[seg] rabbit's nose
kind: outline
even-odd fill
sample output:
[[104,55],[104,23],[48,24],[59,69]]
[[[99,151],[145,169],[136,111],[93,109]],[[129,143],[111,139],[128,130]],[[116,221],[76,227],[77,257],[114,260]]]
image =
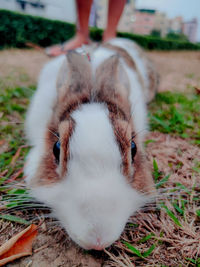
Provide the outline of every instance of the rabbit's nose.
[[91,247],[90,245],[91,249],[98,250],[99,250],[99,251],[104,249],[105,247],[104,243],[103,245],[100,238],[99,237],[96,239],[96,243],[91,245]]
[[92,249],[95,250],[96,250],[100,251],[104,249],[104,246],[93,246]]

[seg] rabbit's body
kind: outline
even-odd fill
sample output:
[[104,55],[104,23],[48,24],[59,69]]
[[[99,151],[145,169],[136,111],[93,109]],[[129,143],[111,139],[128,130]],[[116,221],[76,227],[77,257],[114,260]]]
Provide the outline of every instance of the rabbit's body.
[[[36,198],[52,207],[55,213],[73,240],[85,249],[101,249],[110,245],[119,237],[129,217],[142,205],[147,201],[147,197],[137,191],[150,194],[154,189],[152,179],[143,153],[142,144],[146,127],[146,102],[151,99],[155,91],[153,87],[154,77],[149,71],[150,65],[136,45],[131,41],[120,39],[114,39],[108,44],[97,48],[90,53],[91,62],[77,53],[71,53],[67,56],[60,56],[46,65],[41,74],[37,91],[30,106],[26,122],[26,130],[29,142],[33,146],[29,154],[25,168],[26,180]],[[134,150],[131,150],[131,144],[137,144],[137,153],[133,156]]]

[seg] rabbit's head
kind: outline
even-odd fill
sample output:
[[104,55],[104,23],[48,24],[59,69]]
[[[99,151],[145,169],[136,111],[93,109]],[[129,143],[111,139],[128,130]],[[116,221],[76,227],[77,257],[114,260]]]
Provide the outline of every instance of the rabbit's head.
[[[129,100],[129,85],[128,78],[117,56],[112,56],[98,67],[93,78],[90,63],[78,53],[72,52],[67,55],[67,80],[63,74],[59,76],[62,81],[58,81],[57,100],[51,120],[46,131],[45,143],[42,147],[31,152],[27,163],[26,174],[30,176],[28,180],[34,196],[52,207],[56,215],[72,239],[82,247],[86,249],[102,249],[108,246],[118,239],[129,217],[150,198],[145,194],[153,190],[153,184],[149,169],[143,154],[142,144],[138,140],[134,128]],[[34,168],[32,162],[37,158]]]

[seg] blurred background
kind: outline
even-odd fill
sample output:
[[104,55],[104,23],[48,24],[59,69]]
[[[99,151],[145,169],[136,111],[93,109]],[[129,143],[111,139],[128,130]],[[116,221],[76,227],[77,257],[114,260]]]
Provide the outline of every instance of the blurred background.
[[[127,0],[127,1],[125,8],[118,27],[118,31],[132,33],[142,35],[148,35],[158,37],[187,41],[194,43],[200,42],[200,29],[199,25],[200,15],[200,0]],[[74,0],[0,0],[0,8],[24,13],[67,22],[74,23],[76,22],[76,9]],[[95,26],[103,29],[106,27],[108,2],[107,0],[94,0],[90,16],[90,26]]]

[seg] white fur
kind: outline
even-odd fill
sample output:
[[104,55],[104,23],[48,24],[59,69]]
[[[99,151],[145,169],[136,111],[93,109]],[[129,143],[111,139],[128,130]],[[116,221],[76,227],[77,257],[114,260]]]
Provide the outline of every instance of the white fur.
[[[122,162],[120,153],[111,124],[109,120],[107,107],[103,104],[97,103],[85,104],[71,114],[75,122],[75,129],[70,141],[70,158],[67,164],[68,171],[62,181],[54,185],[32,188],[32,192],[33,196],[50,206],[54,209],[55,213],[73,240],[78,243],[81,247],[88,249],[93,248],[98,249],[109,246],[112,243],[119,237],[130,215],[134,213],[137,209],[147,201],[145,197],[141,195],[128,184],[126,179],[121,172],[121,166]],[[47,124],[52,114],[52,108],[55,102],[56,96],[56,80],[58,72],[66,56],[61,56],[48,63],[42,72],[37,91],[34,97],[27,116],[26,127],[26,132],[30,142],[33,146],[29,154],[25,168],[25,172],[27,184],[30,185],[32,180],[36,176],[38,167],[44,152],[44,134],[46,130]],[[131,87],[130,99],[133,115],[134,126],[138,132],[146,128],[146,110],[141,88],[137,75],[122,60],[121,63],[127,73]],[[106,59],[116,53],[104,48],[99,48],[90,55],[93,72]]]
[[57,96],[56,87],[56,81],[59,69],[63,63],[66,58],[65,56],[61,56],[46,64],[41,73],[39,79],[37,91],[33,97],[26,117],[25,126],[26,135],[30,145],[34,146],[30,151],[27,160],[24,171],[27,178],[26,179],[27,183],[30,183],[32,178],[36,175],[37,170],[43,154],[45,142],[45,133],[47,129],[47,125],[51,117],[53,112],[52,108],[55,102]]
[[147,131],[147,113],[146,106],[143,93],[141,83],[140,85],[139,80],[137,74],[129,67],[124,63],[124,67],[127,73],[130,83],[130,91],[129,100],[131,104],[131,109],[133,124],[134,124],[135,134],[137,134],[138,139],[138,143],[139,141],[141,146],[145,135]]
[[49,205],[54,208],[56,216],[59,218],[63,225],[67,230],[72,239],[82,247],[88,249],[108,246],[118,239],[130,215],[136,211],[141,205],[145,203],[146,198],[141,196],[133,189],[128,185],[120,170],[121,160],[121,156],[108,116],[108,109],[102,104],[85,104],[72,114],[72,116],[76,123],[75,130],[70,141],[70,159],[68,162],[68,171],[66,176],[62,182],[54,186],[48,187],[41,187],[33,190],[34,196],[38,199],[45,202]]
[[62,55],[53,60],[46,64],[41,73],[38,84],[37,93],[33,97],[31,104],[28,111],[25,125],[27,137],[31,145],[37,145],[38,141],[41,137],[43,142],[44,135],[46,131],[47,125],[52,115],[52,109],[55,102],[57,93],[56,90],[56,83],[58,72],[66,57]]

